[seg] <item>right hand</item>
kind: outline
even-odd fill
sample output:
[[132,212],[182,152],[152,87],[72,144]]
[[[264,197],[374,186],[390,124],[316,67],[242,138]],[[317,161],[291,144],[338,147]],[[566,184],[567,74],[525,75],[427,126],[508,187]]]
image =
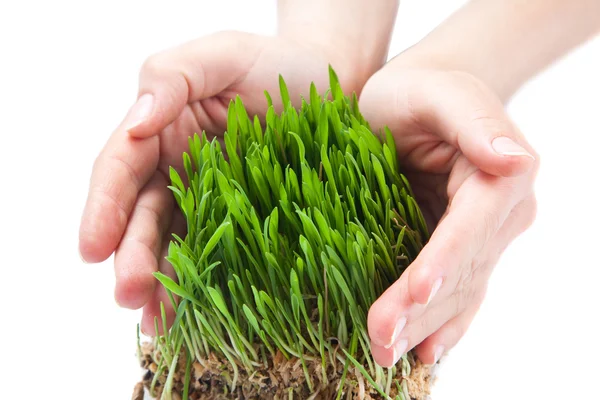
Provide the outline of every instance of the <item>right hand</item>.
[[[95,263],[106,260],[113,252],[116,278],[115,299],[121,306],[133,309],[144,307],[141,328],[145,334],[154,335],[154,316],[160,316],[160,303],[169,304],[168,295],[151,273],[159,271],[174,278],[173,269],[164,258],[173,232],[185,233],[185,223],[175,206],[172,194],[168,188],[169,165],[183,173],[182,153],[188,150],[188,137],[205,130],[210,137],[225,132],[228,103],[236,94],[240,95],[250,115],[265,115],[267,104],[262,91],[269,90],[275,103],[278,97],[278,74],[283,75],[296,106],[301,94],[307,94],[311,80],[322,90],[328,87],[328,64],[332,63],[345,89],[356,90],[344,69],[349,64],[339,59],[337,64],[327,57],[323,48],[310,48],[288,39],[235,32],[223,32],[199,39],[148,58],[141,69],[138,100],[107,142],[94,164],[88,196],[80,227],[79,248],[83,261]],[[173,317],[173,310],[167,306],[169,323]]]

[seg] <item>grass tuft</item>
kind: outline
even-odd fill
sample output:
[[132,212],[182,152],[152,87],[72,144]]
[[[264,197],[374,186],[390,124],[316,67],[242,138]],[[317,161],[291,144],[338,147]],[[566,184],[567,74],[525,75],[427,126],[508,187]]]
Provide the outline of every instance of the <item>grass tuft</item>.
[[[185,178],[170,168],[171,189],[187,223],[186,238],[173,237],[167,258],[176,272],[176,281],[158,272],[154,275],[171,295],[179,297],[175,323],[166,334],[155,339],[156,348],[169,372],[163,397],[168,399],[179,357],[185,358],[185,376],[189,377],[192,358],[201,364],[214,357],[228,362],[232,368],[231,391],[235,389],[241,370],[249,377],[255,371],[278,360],[298,359],[308,387],[312,393],[328,382],[327,367],[340,368],[342,378],[336,384],[337,398],[342,395],[349,366],[353,366],[386,399],[391,389],[400,388],[398,380],[391,384],[391,371],[385,371],[371,360],[366,320],[369,307],[383,291],[395,281],[415,258],[428,237],[426,225],[406,179],[399,170],[394,139],[387,128],[381,137],[373,133],[359,111],[356,96],[351,99],[343,94],[335,72],[330,68],[330,90],[322,97],[311,84],[309,102],[303,100],[300,110],[293,108],[284,79],[279,78],[283,110],[277,113],[267,92],[268,107],[265,124],[248,115],[239,96],[230,103],[223,148],[217,139],[209,140],[204,133],[189,138],[189,153],[183,154]],[[320,364],[319,380],[306,366]],[[182,397],[187,398],[190,389],[187,383]]]

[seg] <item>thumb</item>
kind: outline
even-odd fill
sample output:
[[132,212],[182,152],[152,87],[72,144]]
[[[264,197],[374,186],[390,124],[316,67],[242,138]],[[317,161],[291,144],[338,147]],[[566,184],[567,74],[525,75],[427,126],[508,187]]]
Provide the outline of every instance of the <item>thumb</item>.
[[473,76],[463,73],[443,73],[439,75],[434,74],[433,78],[422,85],[412,86],[420,90],[412,90],[409,96],[412,108],[413,116],[421,125],[461,151],[469,161],[483,171],[492,175],[508,177],[520,175],[528,171],[534,166],[536,157],[533,150],[506,114],[504,106],[493,92]]
[[261,36],[239,32],[221,32],[206,37],[200,38],[177,47],[149,57],[144,63],[140,72],[138,99],[129,111],[126,129],[131,136],[138,138],[146,138],[157,134],[178,118],[186,104],[215,96],[246,76],[260,53],[263,41]]

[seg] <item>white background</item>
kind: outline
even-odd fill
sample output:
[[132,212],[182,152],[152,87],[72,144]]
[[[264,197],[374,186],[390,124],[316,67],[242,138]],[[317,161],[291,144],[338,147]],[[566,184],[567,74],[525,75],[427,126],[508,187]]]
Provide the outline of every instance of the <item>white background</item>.
[[[113,299],[112,259],[99,265],[82,265],[77,254],[78,223],[86,195],[92,161],[136,97],[138,67],[148,55],[201,35],[223,29],[235,29],[270,34],[275,28],[275,1],[57,1],[3,1],[0,7],[0,231],[1,235],[0,316],[0,398],[127,399],[140,376],[135,357],[135,326],[141,313],[119,309]],[[433,399],[600,399],[598,380],[600,354],[598,225],[600,141],[600,39],[595,39],[526,85],[509,106],[511,114],[543,157],[537,187],[539,210],[537,223],[508,249],[492,277],[488,297],[466,337],[443,363]],[[463,1],[407,0],[402,3],[391,50],[392,55],[413,44],[459,6]]]

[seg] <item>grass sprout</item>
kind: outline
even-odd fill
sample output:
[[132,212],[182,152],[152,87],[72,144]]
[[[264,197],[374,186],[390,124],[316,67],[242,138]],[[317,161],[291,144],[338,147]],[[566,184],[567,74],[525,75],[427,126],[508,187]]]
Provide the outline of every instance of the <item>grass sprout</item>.
[[[331,382],[329,370],[340,371],[334,394],[341,398],[350,370],[359,372],[372,388],[386,398],[401,385],[395,377],[392,385],[392,372],[376,365],[370,353],[366,321],[369,307],[402,273],[415,258],[428,238],[426,225],[407,180],[400,172],[394,139],[389,129],[375,135],[360,113],[356,96],[344,96],[335,72],[330,68],[330,89],[321,96],[311,84],[309,99],[303,99],[299,109],[293,108],[284,79],[279,77],[283,111],[276,112],[269,94],[265,92],[268,104],[265,120],[249,116],[239,96],[229,104],[224,144],[198,133],[189,139],[189,152],[183,154],[183,171],[170,170],[171,190],[188,225],[185,238],[175,236],[169,246],[167,260],[174,266],[175,280],[159,272],[154,274],[175,301],[163,307],[176,307],[176,318],[171,328],[155,339],[156,351],[162,361],[160,367],[170,371],[161,397],[171,399],[173,378],[180,360],[185,368],[179,372],[189,380],[192,360],[203,365],[213,356],[229,366],[222,374],[231,373],[226,390],[233,393],[241,378],[280,361],[296,360],[309,390],[313,393]],[[156,320],[156,328],[166,326],[164,308],[161,320]],[[187,398],[192,386],[186,381],[182,397]],[[398,371],[407,369],[404,358]],[[290,387],[289,398],[295,398]]]

